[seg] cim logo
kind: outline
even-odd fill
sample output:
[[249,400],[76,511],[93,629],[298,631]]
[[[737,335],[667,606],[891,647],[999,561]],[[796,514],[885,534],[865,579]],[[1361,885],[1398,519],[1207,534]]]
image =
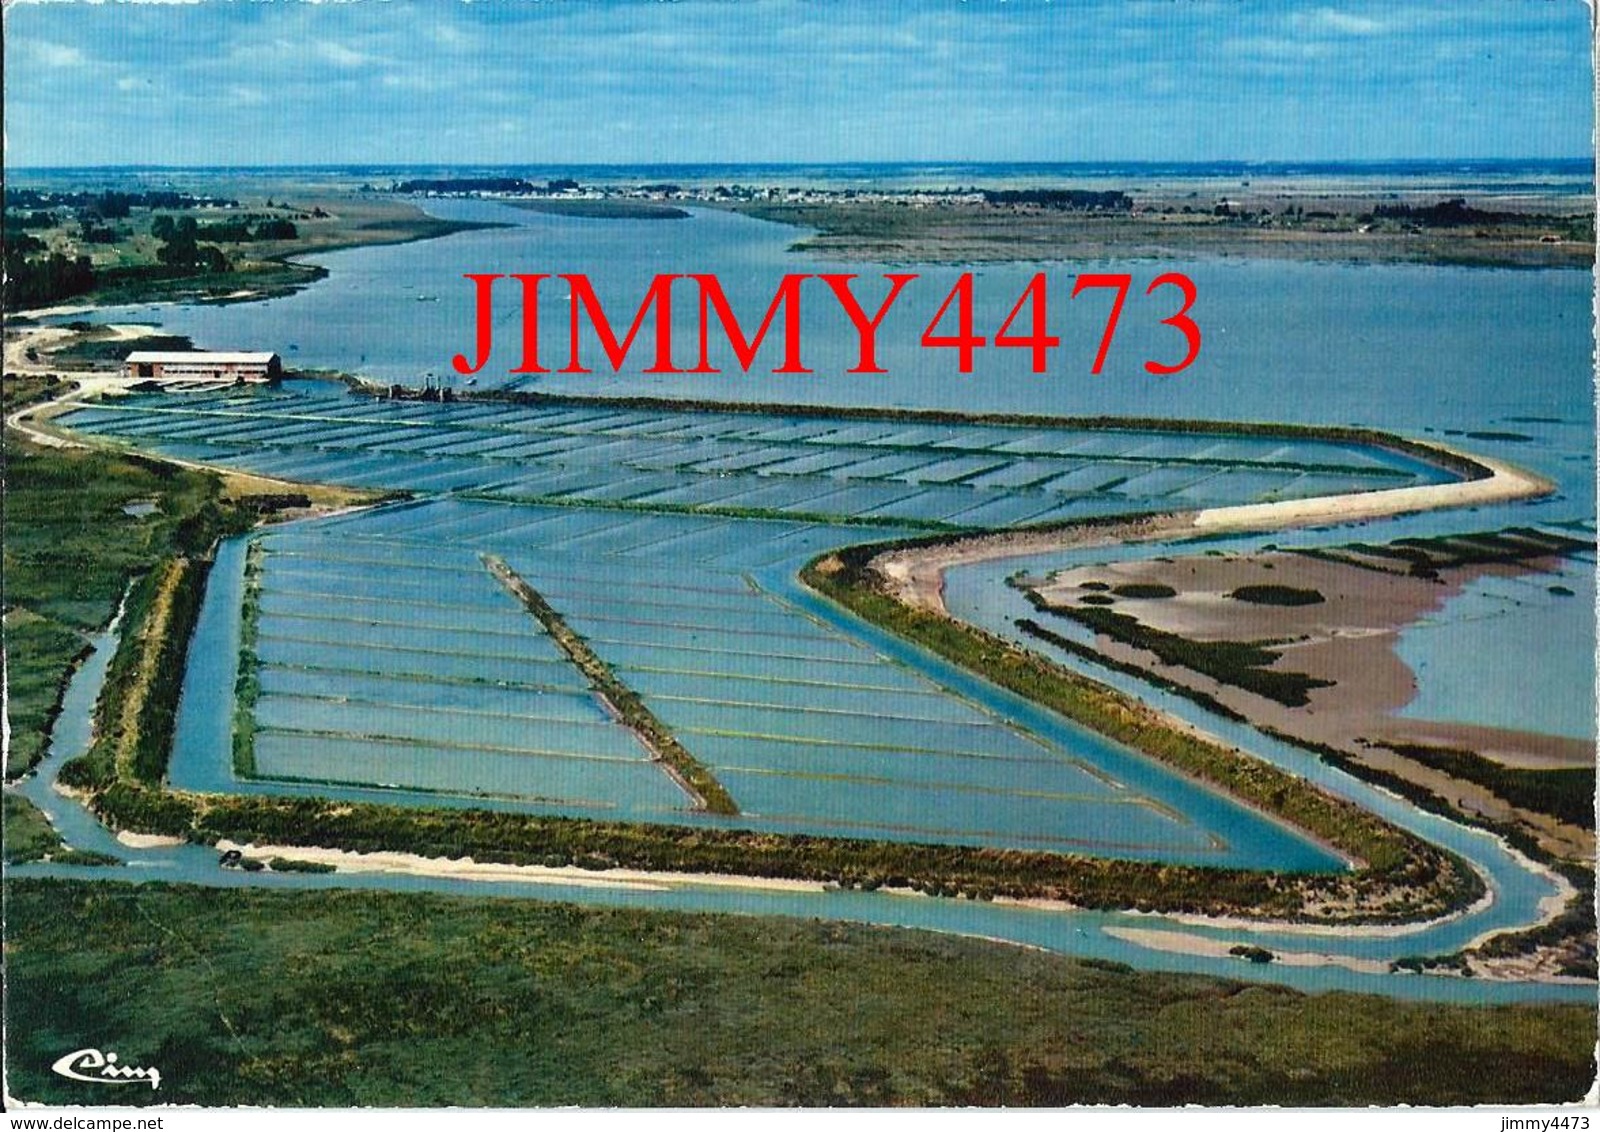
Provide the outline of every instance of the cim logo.
[[148,1081],[153,1091],[160,1086],[160,1072],[154,1067],[137,1067],[118,1064],[118,1055],[114,1052],[103,1053],[97,1049],[87,1048],[72,1052],[58,1059],[51,1067],[56,1074],[74,1080],[100,1084],[122,1084]]

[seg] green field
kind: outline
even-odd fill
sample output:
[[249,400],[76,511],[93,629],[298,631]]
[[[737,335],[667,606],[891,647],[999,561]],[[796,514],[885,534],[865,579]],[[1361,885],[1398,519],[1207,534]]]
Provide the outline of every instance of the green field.
[[[87,646],[87,635],[105,626],[131,578],[149,569],[169,548],[188,553],[204,552],[219,531],[232,522],[218,477],[137,456],[90,449],[43,450],[8,433],[6,471],[5,618],[12,739],[5,769],[7,778],[23,773],[38,760],[67,674]],[[7,413],[46,394],[51,389],[38,379],[7,378],[4,405]],[[155,505],[150,514],[131,514],[124,508],[139,503]]]
[[42,859],[62,847],[63,841],[39,810],[27,800],[17,795],[7,793],[3,797],[4,831],[4,859],[8,864]]
[[1150,974],[971,940],[863,926],[404,894],[252,891],[13,880],[8,886],[11,1092],[21,1099],[83,1104],[83,1087],[47,1070],[62,1051],[95,1045],[162,1072],[160,1092],[130,1085],[118,1103],[437,1106],[652,1105],[1211,1103],[1308,1105],[1526,1103],[1577,1100],[1593,1079],[1594,1010],[1580,1005],[1489,1008],[1406,1003],[1346,994],[1313,995],[1210,978]]

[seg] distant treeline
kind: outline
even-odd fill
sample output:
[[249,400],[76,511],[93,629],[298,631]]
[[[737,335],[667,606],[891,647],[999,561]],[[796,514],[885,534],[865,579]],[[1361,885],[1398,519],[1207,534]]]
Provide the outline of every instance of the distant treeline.
[[[4,247],[3,306],[8,311],[45,306],[107,287],[187,278],[200,274],[225,274],[234,269],[226,256],[216,245],[197,243],[196,232],[212,239],[229,239],[209,229],[195,230],[192,218],[184,217],[178,224],[189,223],[189,231],[179,231],[157,249],[158,263],[95,269],[87,255],[70,257],[56,251],[30,259],[28,255],[45,250],[44,243],[24,233],[18,238],[8,238]],[[295,239],[294,225],[288,221],[268,221],[259,226],[255,235],[242,237],[246,239]]]
[[1402,220],[1424,227],[1454,227],[1500,223],[1528,219],[1515,213],[1482,210],[1468,206],[1463,198],[1456,198],[1428,206],[1412,206],[1403,204],[1379,205],[1373,209],[1373,218]]
[[515,177],[479,177],[473,178],[416,179],[397,182],[391,190],[397,193],[438,193],[442,194],[489,193],[527,194],[543,192],[558,192],[578,188],[578,182],[567,179],[554,180],[539,184]]
[[51,305],[61,299],[86,293],[94,288],[97,280],[88,256],[69,257],[60,253],[51,253],[41,258],[27,259],[27,252],[41,250],[44,245],[31,237],[12,239],[8,236],[4,248],[3,306],[7,310]]
[[1034,190],[985,190],[983,195],[986,202],[992,204],[1009,204],[1032,205],[1061,210],[1082,211],[1131,211],[1132,199],[1124,192],[1115,190],[1099,191],[1068,189],[1038,189]]
[[238,200],[196,196],[190,193],[167,190],[123,192],[109,190],[101,192],[62,192],[27,189],[8,189],[5,194],[6,227],[12,227],[11,216],[13,210],[64,207],[93,212],[104,219],[126,218],[133,207],[181,210],[198,207],[238,207]]
[[261,218],[253,230],[247,218],[231,219],[220,223],[198,226],[192,217],[175,218],[166,215],[156,216],[152,226],[152,236],[168,242],[201,239],[223,242],[243,242],[273,240],[292,240],[298,238],[298,229],[292,221],[280,218]]

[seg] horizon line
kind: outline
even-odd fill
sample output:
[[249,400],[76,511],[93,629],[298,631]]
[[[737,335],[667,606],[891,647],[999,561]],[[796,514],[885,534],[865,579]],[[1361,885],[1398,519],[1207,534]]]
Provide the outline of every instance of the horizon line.
[[675,168],[788,168],[900,166],[917,168],[1007,166],[1059,167],[1130,166],[1187,167],[1228,166],[1243,168],[1426,165],[1596,164],[1596,155],[1549,156],[1338,158],[1301,159],[1287,158],[1257,159],[1220,158],[1179,160],[1103,158],[1095,159],[855,159],[688,161],[423,161],[405,160],[348,162],[277,162],[257,164],[123,163],[52,164],[4,164],[6,172],[99,171],[194,171],[333,170],[403,168],[545,169],[549,168],[592,169]]

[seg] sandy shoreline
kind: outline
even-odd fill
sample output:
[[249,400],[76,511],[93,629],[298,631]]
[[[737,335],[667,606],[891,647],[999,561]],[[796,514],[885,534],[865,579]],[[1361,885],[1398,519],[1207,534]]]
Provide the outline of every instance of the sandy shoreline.
[[1123,522],[1040,532],[1001,532],[936,546],[885,552],[871,563],[890,583],[896,597],[912,607],[949,615],[943,601],[944,572],[953,567],[1072,549],[1213,534],[1265,532],[1285,528],[1359,522],[1442,508],[1478,506],[1540,497],[1556,490],[1552,482],[1505,462],[1463,453],[1445,444],[1420,442],[1448,456],[1470,458],[1491,472],[1483,479],[1171,513]]
[[[251,858],[267,861],[276,858],[327,865],[344,874],[394,874],[443,879],[650,892],[662,892],[685,886],[734,890],[822,894],[831,887],[820,882],[723,874],[681,873],[618,868],[604,870],[481,862],[468,858],[432,858],[410,853],[383,851],[365,852],[291,845],[240,843],[222,839],[214,847],[221,852],[235,850]],[[1415,924],[1323,925],[1148,913],[1152,919],[1241,933],[1266,932],[1344,939],[1397,937],[1419,932],[1482,909],[1494,899],[1488,893],[1471,907],[1438,919]],[[1100,930],[1110,936],[1155,950],[1229,959],[1233,943],[1185,932],[1151,928],[1104,926]],[[1287,966],[1339,965],[1362,973],[1388,973],[1388,963],[1320,952],[1278,952],[1273,960]],[[995,904],[1055,911],[1078,911],[1075,906],[1059,901],[996,898]],[[1565,885],[1562,892],[1540,904],[1541,924],[1559,912],[1571,888]],[[883,889],[886,895],[932,899],[912,889]],[[130,835],[153,846],[166,844],[170,839]],[[1498,933],[1488,932],[1472,942],[1473,947]],[[136,845],[128,835],[118,835],[125,844]]]
[[1469,459],[1490,470],[1490,475],[1480,479],[1314,498],[1232,506],[1202,510],[1195,514],[1193,526],[1201,533],[1251,532],[1338,522],[1357,522],[1443,508],[1477,506],[1538,497],[1552,493],[1556,486],[1549,480],[1500,460],[1464,452],[1436,441],[1417,442],[1449,456]]
[[[1212,958],[1236,958],[1242,963],[1249,963],[1248,958],[1232,955],[1232,942],[1183,932],[1107,926],[1100,929],[1105,935],[1151,950]],[[1273,951],[1271,963],[1294,967],[1335,966],[1366,974],[1387,974],[1390,970],[1388,962],[1317,952]]]
[[[1487,909],[1494,901],[1493,890],[1488,890],[1471,905],[1428,920],[1399,923],[1326,923],[1265,919],[1250,919],[1239,916],[1211,916],[1195,913],[1169,912],[1144,912],[1131,909],[1120,910],[1117,914],[1132,917],[1147,917],[1169,923],[1248,933],[1263,933],[1350,939],[1389,939],[1418,934]],[[1067,902],[1037,898],[995,897],[994,903],[1058,912],[1083,910]],[[1560,895],[1540,904],[1540,926],[1559,912],[1571,887],[1567,884]],[[1484,933],[1474,945],[1503,931],[1497,930]],[[1528,862],[1533,871],[1548,872],[1540,867]],[[1551,873],[1561,884],[1566,885],[1556,874]]]
[[116,840],[121,844],[134,849],[168,848],[186,844],[186,840],[181,837],[156,834],[147,834],[124,829],[116,833]]
[[268,860],[274,857],[333,866],[340,873],[391,873],[447,879],[659,891],[685,886],[771,891],[823,893],[828,887],[820,882],[723,874],[686,873],[622,869],[591,870],[570,866],[559,867],[482,862],[468,858],[433,858],[411,853],[385,851],[361,852],[328,848],[269,844],[243,844],[219,839],[215,847],[220,851],[236,850],[252,858]]

